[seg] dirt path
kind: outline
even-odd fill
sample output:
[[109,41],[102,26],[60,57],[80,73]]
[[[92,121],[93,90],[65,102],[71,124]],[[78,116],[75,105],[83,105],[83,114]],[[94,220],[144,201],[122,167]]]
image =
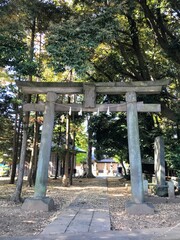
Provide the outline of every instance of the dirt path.
[[[49,179],[47,195],[53,198],[56,206],[55,210],[51,212],[28,212],[21,209],[21,204],[15,204],[9,201],[11,194],[14,192],[15,186],[8,184],[8,180],[0,181],[0,236],[23,236],[39,234],[47,224],[54,220],[61,212],[64,209],[70,204],[80,204],[86,201],[89,206],[98,207],[100,203],[101,194],[107,192],[108,195],[112,230],[128,230],[157,227],[155,228],[164,227],[173,227],[180,223],[180,199],[178,195],[172,202],[167,198],[161,198],[154,196],[149,196],[147,200],[155,205],[155,215],[140,216],[128,215],[125,211],[125,203],[130,197],[130,191],[125,185],[127,182],[118,178],[110,178],[106,180],[101,178],[89,179],[83,178],[85,179],[74,179],[73,186],[67,188],[61,187],[61,179],[55,180]],[[28,197],[33,195],[33,189],[29,188],[24,185],[23,190],[23,197]],[[81,196],[79,199],[77,195]]]

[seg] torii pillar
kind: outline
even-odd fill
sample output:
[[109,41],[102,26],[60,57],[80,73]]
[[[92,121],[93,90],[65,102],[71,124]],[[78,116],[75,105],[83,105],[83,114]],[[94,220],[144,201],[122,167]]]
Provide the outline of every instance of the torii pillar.
[[44,115],[44,120],[41,138],[41,141],[39,154],[37,171],[34,196],[35,197],[26,199],[22,206],[23,209],[30,210],[41,210],[48,211],[53,209],[54,207],[54,202],[52,198],[46,197],[47,184],[48,180],[48,169],[51,151],[51,147],[53,131],[54,124],[55,106],[55,102],[57,99],[57,94],[53,92],[48,92],[45,106]]
[[[142,174],[141,159],[140,153],[138,119],[138,112],[160,112],[160,104],[151,104],[137,103],[136,94],[157,94],[161,92],[163,86],[169,84],[169,81],[163,80],[164,81],[129,82],[131,83],[117,82],[95,83],[84,83],[80,82],[70,83],[31,82],[17,81],[17,85],[21,88],[24,93],[31,94],[47,94],[47,100],[46,104],[24,104],[23,109],[25,111],[44,111],[44,121],[41,142],[40,152],[37,175],[34,197],[32,199],[41,203],[46,201],[46,209],[51,207],[51,201],[46,196],[48,170],[48,166],[50,155],[52,133],[54,118],[54,111],[68,112],[71,107],[73,111],[97,112],[98,111],[104,112],[111,107],[111,111],[118,112],[122,111],[127,113],[128,140],[129,150],[129,159],[131,171],[132,201],[126,204],[126,211],[133,214],[149,214],[154,212],[153,207],[144,202],[144,198]],[[96,104],[96,94],[126,94],[126,104]],[[65,104],[59,104],[55,106],[56,94],[83,94],[84,92],[85,100],[84,104]],[[26,202],[25,200],[24,207]]]
[[154,209],[153,205],[150,205],[144,202],[144,192],[143,187],[142,170],[141,157],[139,139],[139,138],[138,115],[136,93],[134,92],[127,92],[126,94],[127,110],[127,118],[128,140],[129,157],[130,167],[131,185],[132,201],[127,202],[125,207],[127,212],[131,214],[152,214],[154,213]]

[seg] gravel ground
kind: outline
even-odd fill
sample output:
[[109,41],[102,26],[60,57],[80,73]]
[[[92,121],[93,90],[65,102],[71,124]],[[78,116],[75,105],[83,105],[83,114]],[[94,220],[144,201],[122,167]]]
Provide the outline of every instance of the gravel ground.
[[[61,180],[49,180],[47,195],[53,198],[56,205],[56,210],[49,212],[29,212],[21,209],[21,204],[14,204],[9,200],[12,193],[14,192],[15,186],[9,185],[7,181],[0,181],[0,236],[23,236],[39,234],[45,226],[56,218],[61,212],[64,209],[71,204],[76,205],[86,203],[88,207],[97,208],[102,204],[101,197],[106,191],[108,194],[111,222],[112,230],[128,230],[150,228],[174,227],[180,224],[180,198],[178,195],[175,199],[171,200],[167,198],[161,198],[153,195],[149,195],[146,200],[155,206],[155,214],[143,216],[128,215],[125,211],[125,203],[131,197],[129,188],[124,185],[130,182],[117,178],[111,178],[105,179],[101,178],[91,179],[74,179],[73,186],[67,188],[61,187]],[[23,188],[23,197],[33,196],[33,189],[25,186]]]
[[176,196],[175,200],[164,197],[160,197],[153,195],[149,194],[146,198],[146,202],[149,202],[153,204],[155,208],[155,213],[152,215],[139,215],[141,216],[134,215],[130,215],[125,212],[125,202],[131,198],[130,190],[125,187],[124,180],[112,179],[112,178],[108,180],[108,187],[109,203],[111,219],[112,227],[113,230],[128,230],[130,231],[135,229],[156,228],[172,227],[173,228],[180,224],[180,196]]

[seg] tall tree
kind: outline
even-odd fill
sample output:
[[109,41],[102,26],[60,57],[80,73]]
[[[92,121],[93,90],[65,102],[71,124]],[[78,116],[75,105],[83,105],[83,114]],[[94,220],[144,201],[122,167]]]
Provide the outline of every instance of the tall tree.
[[[66,16],[67,10],[64,15],[63,10],[67,7],[64,3],[59,9],[54,3],[50,2],[45,2],[37,0],[30,1],[24,0],[22,1],[17,1],[17,5],[19,12],[19,21],[22,21],[23,25],[23,29],[29,37],[30,41],[28,43],[28,38],[26,38],[28,49],[28,56],[22,63],[22,65],[19,65],[17,73],[20,76],[27,76],[29,81],[33,81],[38,77],[40,77],[41,67],[39,64],[42,64],[36,50],[36,46],[39,46],[36,42],[38,33],[40,36],[46,32],[48,27],[52,21],[59,21]],[[15,192],[12,197],[12,200],[17,201],[21,201],[21,197],[20,197],[22,186],[24,170],[25,159],[26,155],[26,151],[28,132],[29,115],[27,112],[24,117],[23,139],[22,144],[21,150],[20,165],[19,170],[18,179]],[[31,96],[27,96],[27,102],[31,102]],[[36,147],[36,144],[33,145]],[[40,47],[41,49],[41,42]]]
[[140,0],[138,1],[142,8],[146,19],[149,26],[153,31],[159,44],[164,51],[167,55],[169,57],[176,63],[180,64],[180,47],[179,30],[179,19],[180,15],[179,13],[180,5],[179,1],[157,1],[159,0],[154,1]]
[[25,33],[23,29],[22,23],[19,21],[18,16],[16,1],[7,1],[3,0],[5,1],[1,1],[0,10],[1,21],[0,26],[0,58],[0,67],[3,67],[8,66],[9,68],[18,69],[20,63],[27,57],[26,53],[27,49],[27,45],[24,41]]
[[0,108],[1,124],[0,139],[1,137],[0,144],[0,155],[6,154],[8,153],[12,158],[12,154],[13,132],[13,122],[15,121],[15,117],[16,113],[15,112],[16,108],[18,105],[18,101],[16,97],[16,90],[13,85],[9,85],[5,86],[1,85],[3,86],[0,86]]
[[[171,1],[149,1],[127,0],[122,2],[116,1],[85,1],[78,0],[74,2],[74,13],[71,18],[59,25],[52,25],[48,34],[47,45],[47,49],[52,59],[51,63],[54,67],[56,71],[62,71],[68,67],[75,69],[77,73],[85,79],[91,81],[123,81],[127,82],[134,81],[156,81],[164,79],[168,79],[171,83],[168,88],[164,89],[158,97],[150,100],[161,102],[163,115],[178,123],[177,99],[176,92],[179,87],[179,67],[178,63],[179,49],[179,37],[178,24],[179,20],[178,5]],[[170,90],[175,83],[176,87],[174,92]],[[172,107],[168,102],[173,102],[177,107]],[[176,97],[176,101],[172,100]],[[170,100],[166,101],[167,97]]]
[[[140,4],[136,1],[124,1],[120,3],[117,1],[111,1],[108,5],[106,1],[94,1],[90,3],[86,1],[75,1],[74,14],[69,20],[65,21],[60,25],[52,25],[48,38],[47,49],[52,57],[52,63],[57,71],[61,71],[68,66],[75,68],[77,72],[82,74],[91,79],[97,80],[102,78],[108,81],[117,81],[118,79],[135,81],[158,80],[168,78],[172,79],[179,74],[176,66],[161,48],[157,41],[152,28],[150,28]],[[170,25],[175,21],[171,18],[168,20]],[[176,28],[175,30],[176,35],[178,35]],[[171,69],[168,68],[171,64]]]

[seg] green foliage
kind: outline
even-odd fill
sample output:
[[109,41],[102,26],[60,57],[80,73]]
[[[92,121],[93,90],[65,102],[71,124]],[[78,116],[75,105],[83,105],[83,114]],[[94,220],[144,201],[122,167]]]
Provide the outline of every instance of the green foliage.
[[119,158],[123,155],[124,159],[123,160],[127,161],[127,136],[126,119],[125,114],[120,114],[120,113],[116,115],[109,116],[105,114],[101,114],[97,116],[92,117],[91,122],[91,128],[93,132],[94,143],[93,145],[96,149],[96,158],[99,160],[105,157],[113,157],[118,154]]
[[174,170],[179,176],[180,170],[180,158],[179,160],[180,152],[180,147],[179,130],[179,126],[172,122],[164,121],[162,125],[163,125],[163,130],[165,146],[165,158],[169,169]]
[[9,85],[1,86],[0,89],[0,156],[4,157],[2,156],[5,154],[9,157],[5,160],[12,161],[12,159],[13,139],[14,129],[15,115],[18,110],[18,106],[22,103],[20,99],[16,96],[17,92],[17,90],[12,83]]
[[147,1],[143,0],[139,2],[144,12],[146,19],[149,23],[155,34],[157,38],[158,43],[169,58],[176,63],[180,64],[180,50],[179,29],[179,13],[178,6],[179,8],[179,3],[175,3],[174,1],[166,1],[168,0],[160,1],[151,1],[145,2]]
[[12,112],[14,108],[14,103],[15,95],[16,91],[13,85],[9,85],[5,86],[0,86],[0,115],[3,116],[7,117],[8,119],[8,117],[12,119],[13,118],[12,113]]
[[[124,82],[139,81],[156,81],[167,78],[172,83],[157,97],[139,96],[137,100],[149,103],[164,103],[169,111],[162,111],[162,115],[139,114],[141,146],[143,157],[153,156],[153,138],[159,134],[164,134],[167,146],[167,157],[169,166],[179,167],[178,158],[179,151],[177,141],[172,139],[173,133],[169,129],[170,122],[166,118],[173,120],[173,130],[179,126],[179,109],[178,105],[179,93],[179,61],[180,57],[179,32],[179,1],[137,0],[118,1],[114,0],[110,1],[100,0],[91,1],[85,0],[74,0],[72,6],[63,1],[17,0],[3,0],[0,4],[0,14],[1,18],[0,27],[0,67],[11,69],[21,79],[30,75],[34,81],[36,77],[40,81],[65,79],[69,81],[69,74],[73,72],[73,80],[86,81],[120,81]],[[111,156],[117,155],[122,159],[127,159],[127,144],[126,121],[124,113],[110,116],[102,115],[93,118],[91,129],[94,133],[94,143],[99,157],[105,154]],[[1,108],[2,136],[6,135],[5,130],[11,132],[13,116],[11,112],[18,104],[16,99],[8,94],[9,89],[1,89]],[[76,140],[76,146],[86,150],[87,146],[86,135],[80,126],[80,122],[76,119]],[[62,145],[64,145],[65,126],[57,122],[54,134],[54,142],[58,144],[60,127],[62,132]],[[97,102],[121,102],[116,96],[97,96]],[[7,117],[8,117],[7,125],[3,125]],[[3,146],[9,146],[11,140]],[[79,161],[84,160],[84,153]],[[45,52],[44,44],[46,45],[47,52]],[[177,129],[177,135],[179,140],[179,134]]]
[[0,12],[1,17],[0,30],[0,43],[1,41],[0,48],[0,56],[1,54],[0,61],[0,66],[3,67],[8,66],[17,68],[20,61],[21,63],[26,56],[27,46],[23,40],[25,36],[25,33],[23,33],[22,26],[18,21],[19,20],[15,17],[16,12],[10,14],[10,10],[12,6],[7,7],[7,5],[2,6]]
[[9,156],[12,154],[12,149],[13,133],[13,123],[9,118],[4,116],[0,116],[0,156],[4,158],[3,155],[5,154]]
[[[77,116],[73,116],[73,121],[71,118],[70,123],[71,121],[70,128],[70,151],[72,151],[73,145],[73,139],[75,136],[75,149],[80,149],[87,152],[87,134],[85,130],[86,127],[84,123],[82,123],[83,119],[84,118],[79,119]],[[61,117],[63,116],[59,114],[57,114],[55,120],[55,124],[53,134],[53,150],[59,152],[60,154],[64,154],[66,150],[66,121],[65,117]],[[85,160],[86,158],[87,153],[82,153],[77,151],[76,159],[76,163],[80,163],[80,162]]]
[[75,69],[78,73],[82,73],[83,71],[92,70],[92,65],[91,60],[94,54],[95,49],[99,46],[100,43],[107,42],[109,43],[112,42],[116,33],[119,28],[119,23],[115,15],[118,12],[113,9],[106,9],[106,11],[99,12],[98,14],[91,12],[86,14],[82,11],[80,15],[77,11],[77,13],[66,21],[64,21],[60,24],[54,25],[52,26],[48,35],[48,39],[47,50],[51,53],[52,57],[52,61],[57,71],[62,71],[68,66]]
[[[157,80],[168,78],[174,80],[178,75],[178,69],[175,64],[171,61],[172,57],[166,50],[170,48],[171,43],[167,41],[162,49],[161,40],[158,45],[154,32],[156,33],[155,29],[150,27],[150,21],[145,11],[137,1],[128,1],[121,3],[117,1],[112,1],[108,3],[105,1],[95,1],[91,2],[81,1],[75,1],[74,6],[74,14],[68,20],[64,21],[60,24],[52,25],[47,37],[47,49],[52,58],[51,61],[56,71],[62,71],[68,67],[76,70],[77,73],[90,78],[94,81],[98,81],[102,79],[106,79],[106,81],[117,81],[121,79],[125,81],[134,80],[140,81]],[[167,1],[163,1],[165,2],[159,6],[162,10],[160,13],[163,22],[156,23],[160,30],[163,23],[164,25],[164,35],[169,34],[166,25],[170,28],[172,35],[178,35],[177,28],[177,19],[173,18],[172,14],[163,10],[166,5]],[[164,13],[170,18],[163,19]],[[153,9],[152,14],[155,19],[156,15]],[[153,3],[147,7],[153,8]],[[174,21],[176,27],[171,26]],[[171,9],[170,4],[167,8]]]
[[15,82],[13,80],[8,73],[6,69],[5,71],[5,69],[0,67],[0,86],[7,85],[5,84]]
[[173,141],[172,139],[173,144],[168,145],[167,143],[166,148],[166,160],[169,168],[176,171],[176,172],[180,173],[180,163],[179,159],[180,153],[180,145],[176,143],[175,139],[173,143]]
[[26,75],[31,75],[36,76],[37,74],[38,63],[34,61],[31,61],[27,56],[25,60],[24,58],[24,61],[20,63],[19,64],[16,69],[17,69],[19,75],[28,76]]
[[44,35],[48,28],[51,22],[58,22],[62,19],[65,19],[68,14],[69,14],[70,10],[65,3],[60,6],[56,6],[53,2],[45,1],[34,0],[30,1],[24,0],[20,1],[18,0],[13,0],[11,1],[4,1],[1,3],[0,16],[1,14],[0,33],[0,56],[1,54],[0,63],[0,67],[8,67],[15,72],[18,77],[25,76],[34,76],[39,77],[41,72],[40,70],[41,66],[41,57],[38,52],[38,48],[42,49],[43,40],[37,40],[38,34]]
[[87,152],[85,153],[77,153],[76,158],[76,163],[80,163],[86,161],[87,159],[87,153],[88,145],[87,138],[86,127],[85,123],[81,123],[76,126],[76,136],[75,141],[76,147],[77,147]]

